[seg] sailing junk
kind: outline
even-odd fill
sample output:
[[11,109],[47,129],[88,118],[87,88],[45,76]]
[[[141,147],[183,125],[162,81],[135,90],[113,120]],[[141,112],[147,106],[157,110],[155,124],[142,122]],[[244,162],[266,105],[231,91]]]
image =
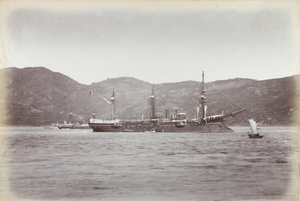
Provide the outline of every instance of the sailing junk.
[[143,119],[119,120],[115,115],[116,111],[115,104],[115,100],[116,102],[114,91],[110,99],[112,106],[112,114],[111,119],[108,120],[91,118],[89,122],[89,126],[93,129],[94,132],[195,132],[199,133],[218,132],[233,132],[233,130],[224,125],[223,120],[224,119],[230,116],[233,116],[245,110],[246,109],[242,109],[237,111],[226,115],[217,115],[206,117],[206,97],[205,95],[206,91],[204,87],[204,71],[202,74],[202,83],[201,96],[199,100],[201,106],[202,112],[201,110],[202,117],[198,117],[198,112],[199,108],[197,108],[197,118],[189,120],[188,121],[186,113],[177,112],[169,118],[169,112],[170,111],[166,110],[166,118],[159,118],[156,116],[155,105],[155,101],[154,86],[151,94],[149,97],[150,107],[150,119]]
[[257,131],[257,124],[253,119],[249,119],[250,126],[252,133],[250,133],[247,135],[251,138],[263,138],[263,135],[260,135]]

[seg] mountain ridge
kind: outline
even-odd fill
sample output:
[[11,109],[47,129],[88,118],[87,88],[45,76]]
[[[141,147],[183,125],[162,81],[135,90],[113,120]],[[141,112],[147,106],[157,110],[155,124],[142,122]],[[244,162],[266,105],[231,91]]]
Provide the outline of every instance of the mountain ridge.
[[[163,116],[165,112],[165,109],[169,109],[171,114],[176,108],[187,113],[189,118],[193,118],[196,113],[197,99],[200,90],[201,82],[189,80],[180,82],[153,84],[131,77],[126,77],[112,78],[88,85],[82,84],[61,73],[54,72],[44,67],[16,68],[15,67],[2,69],[6,77],[4,86],[7,92],[6,106],[7,110],[6,114],[2,114],[9,125],[28,125],[37,126],[66,121],[70,121],[70,113],[72,113],[71,120],[79,123],[87,122],[95,111],[97,118],[108,118],[110,115],[110,106],[104,98],[109,99],[114,89],[116,96],[118,113],[120,118],[127,118],[131,117],[138,118],[149,116],[147,97],[151,94],[152,87],[154,86],[157,99],[156,103],[158,115]],[[295,98],[299,97],[295,80],[299,80],[299,75],[266,80],[256,80],[245,78],[237,78],[226,80],[221,80],[204,83],[207,90],[207,97],[208,115],[232,112],[245,107],[247,110],[236,117],[228,118],[227,125],[246,125],[249,118],[253,118],[257,121],[270,125],[290,125],[294,123],[294,114],[298,112]]]

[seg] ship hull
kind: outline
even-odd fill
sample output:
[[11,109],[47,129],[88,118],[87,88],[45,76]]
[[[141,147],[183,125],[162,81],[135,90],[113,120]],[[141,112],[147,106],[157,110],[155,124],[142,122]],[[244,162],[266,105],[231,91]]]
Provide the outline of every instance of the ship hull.
[[123,125],[119,126],[111,125],[102,125],[98,123],[89,123],[89,125],[93,130],[95,132],[179,132],[183,133],[186,132],[205,133],[209,133],[228,132],[232,132],[234,131],[222,123],[197,124],[186,125],[182,126],[176,126],[175,124],[163,125],[154,125],[156,126],[150,125]]
[[88,125],[77,125],[74,124],[70,125],[61,125],[57,127],[60,129],[90,129],[92,128]]

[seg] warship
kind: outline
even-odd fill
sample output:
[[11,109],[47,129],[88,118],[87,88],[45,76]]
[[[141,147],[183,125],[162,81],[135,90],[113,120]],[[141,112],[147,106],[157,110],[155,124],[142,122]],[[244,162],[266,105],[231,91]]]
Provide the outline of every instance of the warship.
[[116,107],[115,103],[116,101],[114,89],[111,98],[108,100],[111,104],[111,119],[96,119],[95,116],[89,120],[89,125],[93,130],[95,132],[182,132],[186,133],[190,132],[203,133],[207,133],[230,132],[234,131],[228,127],[224,123],[224,119],[230,116],[234,116],[244,111],[246,109],[241,109],[237,111],[226,114],[207,116],[206,115],[207,106],[204,104],[207,102],[205,94],[206,92],[204,85],[204,72],[202,72],[202,81],[201,94],[199,98],[199,103],[197,109],[196,118],[190,119],[187,118],[187,114],[183,112],[178,112],[178,109],[173,115],[169,116],[169,110],[167,110],[164,118],[159,117],[156,115],[155,100],[154,85],[151,94],[149,97],[150,114],[149,118],[145,119],[141,118],[141,119],[132,118],[126,119],[121,120],[116,117]]

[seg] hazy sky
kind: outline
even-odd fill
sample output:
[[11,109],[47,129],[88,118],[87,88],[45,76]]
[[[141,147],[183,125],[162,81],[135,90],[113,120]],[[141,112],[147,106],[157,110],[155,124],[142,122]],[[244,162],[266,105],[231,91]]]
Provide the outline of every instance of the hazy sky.
[[53,6],[49,4],[34,6],[20,6],[6,13],[6,25],[4,31],[5,39],[4,48],[5,58],[4,67],[19,67],[17,68],[43,66],[53,71],[62,73],[81,83],[89,84],[111,78],[127,76],[134,77],[152,83],[174,82],[188,80],[201,81],[201,72],[205,71],[206,81],[229,79],[238,77],[242,78],[267,79],[289,76],[299,73],[296,62],[297,48],[295,41],[297,36],[293,22],[295,16],[290,6],[237,7],[223,6],[219,2],[215,5],[205,6],[195,2],[182,3],[174,7],[167,5],[153,4],[137,6],[137,1],[130,4],[116,4],[108,6],[101,6],[101,3],[79,9],[80,5],[73,9],[71,4],[67,5],[68,9],[60,9],[68,4]]

